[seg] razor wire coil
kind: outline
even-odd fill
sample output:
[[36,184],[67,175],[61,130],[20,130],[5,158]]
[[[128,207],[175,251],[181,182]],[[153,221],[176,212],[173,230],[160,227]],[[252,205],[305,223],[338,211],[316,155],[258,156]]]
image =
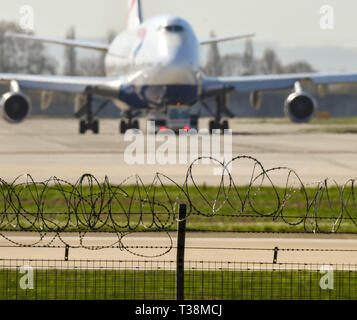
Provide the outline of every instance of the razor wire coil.
[[[167,254],[173,247],[173,241],[169,231],[176,226],[180,204],[187,204],[186,220],[199,215],[204,218],[261,219],[281,222],[290,226],[301,226],[306,233],[337,233],[343,220],[349,222],[352,229],[357,231],[357,211],[355,189],[356,179],[351,179],[342,185],[327,179],[312,185],[315,190],[310,192],[295,171],[286,167],[279,167],[267,169],[255,158],[243,155],[234,158],[227,164],[211,157],[201,157],[192,162],[188,169],[184,183],[180,184],[165,175],[157,173],[151,184],[146,185],[139,176],[131,176],[115,186],[106,176],[102,183],[91,174],[82,175],[75,184],[55,177],[38,183],[29,175],[19,177],[10,183],[0,178],[0,236],[14,245],[28,247],[55,245],[56,240],[69,247],[96,250],[115,247],[141,257],[148,257],[131,249],[124,241],[137,231],[163,232],[167,235],[168,245],[160,247],[161,251],[155,257]],[[210,161],[220,168],[222,173],[217,178],[218,184],[209,194],[206,190],[208,186],[200,185],[194,171],[204,161]],[[109,233],[116,238],[106,245],[90,245],[90,234],[95,232]],[[17,231],[38,233],[38,238],[31,243],[15,240],[7,231]],[[249,184],[243,185],[236,169],[242,161],[250,163],[251,171]],[[284,187],[277,187],[272,176],[283,175],[286,181]],[[76,244],[71,243],[62,235],[67,232],[78,234]],[[269,208],[261,200],[269,197]],[[300,209],[300,214],[292,213],[297,205]],[[330,194],[334,188],[334,195]]]

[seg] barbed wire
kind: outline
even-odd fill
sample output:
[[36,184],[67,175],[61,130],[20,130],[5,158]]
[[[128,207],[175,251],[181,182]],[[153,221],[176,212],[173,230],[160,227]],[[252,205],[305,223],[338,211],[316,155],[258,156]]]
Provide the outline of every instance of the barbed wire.
[[[155,253],[155,257],[164,255],[172,249],[173,243],[169,231],[176,227],[180,203],[187,205],[186,218],[189,222],[191,217],[230,219],[241,219],[243,224],[251,219],[261,218],[293,227],[300,227],[304,232],[315,233],[332,233],[339,232],[343,220],[351,233],[357,231],[357,211],[355,191],[356,179],[351,179],[341,186],[329,178],[313,184],[304,184],[296,172],[288,167],[280,167],[265,169],[261,163],[253,157],[243,155],[234,158],[226,164],[212,157],[201,157],[192,162],[187,171],[185,181],[181,185],[166,175],[157,173],[151,184],[144,184],[143,180],[137,175],[129,177],[119,184],[112,184],[107,176],[102,183],[91,174],[82,175],[75,184],[55,177],[42,182],[36,182],[31,175],[21,176],[10,183],[0,179],[0,236],[16,246],[51,246],[57,241],[67,246],[96,250],[115,247],[139,256],[148,257],[147,255],[133,252],[125,242],[133,232],[141,231],[162,232],[168,236],[168,245],[160,248],[161,252]],[[216,184],[213,188],[199,182],[199,177],[194,171],[209,162],[216,166]],[[94,232],[107,232],[114,236],[115,240],[108,241],[107,245],[90,245],[89,234]],[[7,231],[24,231],[37,233],[38,237],[31,242],[17,241]],[[62,235],[66,232],[78,233],[76,244],[71,243]],[[247,168],[250,168],[249,179],[243,180],[243,176],[247,177]],[[276,183],[277,178],[285,184]]]

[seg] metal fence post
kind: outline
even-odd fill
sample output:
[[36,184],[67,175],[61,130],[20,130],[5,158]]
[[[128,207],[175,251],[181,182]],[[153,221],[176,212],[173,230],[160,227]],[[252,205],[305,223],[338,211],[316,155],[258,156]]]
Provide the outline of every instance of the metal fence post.
[[184,300],[184,265],[185,243],[186,221],[186,212],[187,208],[186,204],[181,204],[179,207],[179,219],[178,223],[177,246],[177,258],[176,263],[177,261],[176,274],[176,296],[177,300]]
[[276,247],[275,246],[274,251],[273,264],[277,264],[278,256],[279,249],[280,248]]
[[66,245],[65,250],[65,261],[68,261],[69,249],[69,245]]

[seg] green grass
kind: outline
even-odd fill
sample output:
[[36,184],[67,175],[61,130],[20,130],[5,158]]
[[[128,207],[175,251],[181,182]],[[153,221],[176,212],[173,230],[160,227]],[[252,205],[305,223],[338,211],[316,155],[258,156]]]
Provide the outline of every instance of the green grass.
[[[187,198],[179,188],[174,186],[166,186],[149,192],[142,187],[127,186],[119,190],[107,191],[99,197],[101,187],[83,187],[82,192],[83,197],[71,197],[68,192],[70,188],[65,186],[66,192],[60,193],[57,186],[48,187],[45,192],[42,186],[36,189],[32,186],[19,192],[20,205],[13,195],[12,207],[0,197],[0,230],[13,231],[24,230],[35,231],[39,230],[46,231],[149,231],[176,230],[178,208],[178,204],[187,203]],[[341,194],[337,187],[331,187],[322,191],[316,199],[317,189],[313,188],[286,190],[282,188],[273,189],[272,187],[253,188],[241,187],[236,191],[232,189],[224,192],[216,187],[203,186],[198,188],[190,187],[188,191],[193,207],[187,218],[187,231],[208,231],[311,232],[338,232],[353,233],[357,231],[357,210],[353,200],[354,190],[349,186],[344,189],[343,196],[345,208],[342,219],[337,220],[342,209]],[[148,192],[150,201],[145,201],[145,192]],[[176,215],[171,214],[175,211]]]
[[343,127],[339,128],[326,128],[322,130],[322,131],[326,133],[343,134],[357,134],[357,127],[355,128],[350,128]]
[[335,117],[326,119],[321,119],[313,118],[310,123],[310,124],[315,125],[313,124],[326,125],[353,125],[357,124],[357,117]]
[[[353,125],[357,124],[357,117],[332,117],[334,118],[322,119],[314,118],[308,123],[307,124],[312,126],[317,125]],[[286,124],[296,125],[287,118],[250,118],[246,119],[242,118],[238,120],[232,120],[238,123],[242,122],[250,124],[277,124],[277,125],[281,124],[288,125]]]
[[[116,300],[162,300],[175,300],[175,272],[160,270],[153,271],[107,270],[34,270],[34,289],[21,290],[19,283],[22,274],[13,269],[1,269],[0,274],[0,300],[36,299],[41,300],[70,300],[93,299],[98,300],[103,299]],[[207,271],[193,270],[185,272],[185,298],[197,300],[224,300],[287,299],[302,300],[325,299],[357,299],[357,272],[334,271],[334,290],[322,290],[319,285],[322,275],[317,271],[285,271]]]

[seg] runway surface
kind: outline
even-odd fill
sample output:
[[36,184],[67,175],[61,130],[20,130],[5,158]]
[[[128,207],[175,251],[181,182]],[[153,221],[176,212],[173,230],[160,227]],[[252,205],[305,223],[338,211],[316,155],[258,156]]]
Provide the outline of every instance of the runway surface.
[[[124,141],[124,136],[118,133],[118,120],[100,120],[101,133],[97,136],[90,133],[84,136],[78,135],[78,120],[68,119],[37,119],[28,120],[18,125],[10,125],[4,121],[0,121],[0,177],[9,181],[22,174],[29,173],[38,181],[54,176],[74,182],[84,173],[91,173],[101,179],[108,175],[111,181],[117,183],[131,175],[138,173],[145,183],[150,183],[156,172],[164,173],[180,184],[184,182],[188,165],[127,165],[124,160],[124,152],[130,143]],[[317,182],[327,177],[335,179],[340,183],[344,183],[348,180],[357,176],[357,134],[351,134],[323,133],[318,125],[306,124],[302,125],[288,124],[272,124],[250,123],[246,120],[231,120],[231,125],[234,132],[233,139],[233,156],[247,155],[257,158],[263,164],[266,169],[281,166],[286,166],[295,170],[306,184]],[[198,184],[217,184],[218,179],[213,173],[214,165],[200,165],[195,168],[194,173]],[[241,185],[249,182],[252,170],[251,163],[242,162],[236,172],[239,176]],[[274,183],[278,185],[285,185],[286,175],[277,173],[274,177]],[[201,121],[201,127],[207,127],[207,119]]]
[[[273,263],[274,248],[279,247],[277,259],[278,263],[347,264],[357,264],[357,237],[352,236],[291,235],[248,234],[216,233],[187,233],[185,259],[189,261],[224,262],[246,262]],[[123,244],[130,252],[116,248],[96,250],[80,249],[69,249],[69,260],[90,260],[147,261],[176,261],[176,235],[172,233],[173,249],[167,253],[171,245],[170,237],[162,233],[157,234],[136,234],[123,238]],[[0,241],[0,259],[30,259],[34,260],[43,259],[53,259],[64,260],[65,254],[64,244],[57,238],[51,242],[51,246],[62,246],[62,248],[21,248],[7,247],[11,244],[1,236]],[[83,246],[108,246],[116,243],[119,239],[112,235],[95,234],[84,238]],[[37,242],[39,238],[36,234],[19,234],[7,235],[11,240],[27,245]],[[64,241],[72,246],[79,245],[79,235],[72,234],[70,235],[61,235]],[[54,237],[46,236],[41,244],[49,243]]]

